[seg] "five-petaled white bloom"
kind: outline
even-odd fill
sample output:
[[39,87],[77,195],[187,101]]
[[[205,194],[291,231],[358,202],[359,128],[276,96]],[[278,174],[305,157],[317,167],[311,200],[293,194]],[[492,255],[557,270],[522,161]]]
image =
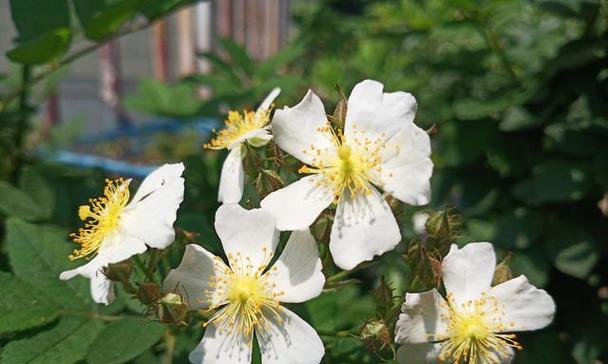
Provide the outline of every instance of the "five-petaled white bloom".
[[443,281],[447,294],[447,301],[434,289],[427,292],[406,294],[400,317],[396,325],[395,341],[402,345],[397,353],[400,362],[410,364],[426,363],[483,364],[499,364],[511,362],[514,356],[514,349],[521,349],[513,332],[541,329],[551,323],[555,312],[555,305],[552,299],[544,290],[538,289],[529,283],[524,275],[491,287],[497,258],[490,243],[470,243],[460,250],[454,244],[442,263]]
[[274,88],[266,97],[255,112],[246,110],[241,113],[237,111],[229,111],[224,128],[215,134],[217,136],[204,146],[210,149],[228,149],[229,152],[222,167],[220,178],[218,196],[218,201],[224,203],[238,203],[242,197],[245,177],[242,160],[244,142],[256,147],[264,146],[273,137],[269,132],[269,119],[272,108],[272,103],[276,97],[280,94],[280,88]]
[[321,292],[325,281],[315,240],[307,229],[292,232],[283,252],[272,267],[268,266],[277,247],[279,235],[275,228],[274,219],[261,209],[247,210],[236,204],[228,204],[220,207],[216,214],[215,227],[228,259],[228,265],[221,259],[197,245],[188,245],[180,266],[168,274],[163,286],[164,292],[177,292],[187,299],[191,308],[203,310],[207,313],[215,312],[205,324],[206,329],[202,341],[190,355],[190,362],[200,364],[247,364],[251,362],[254,331],[259,344],[263,364],[318,364],[325,353],[323,345],[318,335],[310,325],[289,310],[281,306],[280,302],[303,302],[318,296]]
[[177,164],[165,164],[146,177],[130,202],[129,179],[106,180],[103,196],[89,201],[89,205],[80,206],[78,213],[85,226],[71,236],[74,242],[81,245],[69,257],[71,261],[80,258],[91,259],[88,263],[72,270],[62,272],[59,279],[68,280],[78,275],[91,279],[91,295],[95,302],[109,304],[114,298],[112,283],[105,277],[103,269],[110,264],[123,261],[146,250],[146,245],[155,248],[163,249],[174,241],[175,233],[173,225],[176,219],[177,210],[184,197],[184,180],[181,176],[184,169],[182,162]]
[[377,81],[365,80],[354,87],[348,100],[344,130],[334,131],[331,127],[320,99],[311,90],[297,106],[276,111],[272,123],[272,132],[279,147],[306,164],[299,171],[309,175],[286,187],[272,193],[261,202],[261,207],[276,217],[278,230],[297,230],[309,227],[324,209],[334,202],[338,205],[330,237],[330,249],[336,264],[343,269],[351,269],[361,262],[393,249],[401,239],[400,229],[389,206],[377,188],[410,205],[420,205],[428,203],[430,198],[430,179],[433,167],[429,135],[413,123],[416,109],[416,100],[411,94],[404,92],[383,93],[383,85]]

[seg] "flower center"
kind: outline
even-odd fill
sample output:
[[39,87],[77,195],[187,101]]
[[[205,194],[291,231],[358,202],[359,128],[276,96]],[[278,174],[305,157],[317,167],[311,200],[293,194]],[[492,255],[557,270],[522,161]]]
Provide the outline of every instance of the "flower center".
[[341,132],[336,133],[328,126],[317,130],[332,136],[331,137],[336,147],[335,151],[322,150],[311,144],[309,152],[305,149],[304,153],[309,153],[313,155],[312,167],[304,165],[299,169],[299,173],[319,173],[326,177],[321,184],[331,188],[337,201],[346,189],[354,196],[361,194],[367,194],[371,192],[369,182],[373,181],[377,183],[381,170],[381,152],[384,147],[379,139],[370,139],[364,132],[355,128],[352,136],[347,140]]
[[225,121],[225,127],[219,131],[216,132],[216,137],[212,139],[209,143],[205,144],[205,148],[212,149],[222,149],[227,148],[236,143],[239,143],[245,135],[255,130],[263,128],[268,124],[271,108],[267,110],[262,110],[257,112],[244,110],[241,114],[237,111],[229,111],[227,119]]
[[268,327],[268,319],[269,315],[275,316],[277,322],[282,322],[280,315],[281,308],[278,299],[283,293],[276,290],[276,285],[270,282],[269,275],[275,268],[265,272],[266,264],[255,267],[251,264],[249,259],[244,258],[239,254],[229,256],[229,260],[233,266],[232,270],[218,257],[214,260],[214,268],[215,274],[209,278],[209,289],[205,290],[206,301],[209,305],[208,311],[212,311],[222,306],[203,326],[207,327],[212,322],[216,324],[219,330],[223,330],[229,333],[247,335],[252,334],[254,330],[263,330]]
[[80,244],[80,248],[74,250],[68,259],[73,260],[86,257],[98,251],[104,238],[118,227],[122,211],[127,204],[130,196],[129,189],[130,179],[126,180],[120,178],[113,180],[106,179],[103,196],[89,200],[89,205],[80,205],[78,212],[79,217],[84,223],[84,227],[79,229],[77,233],[72,233],[70,236],[75,243]]
[[497,300],[484,294],[481,299],[468,301],[458,305],[450,294],[448,297],[448,314],[442,317],[448,321],[447,333],[434,338],[443,342],[439,355],[439,360],[457,364],[463,363],[472,364],[479,364],[483,363],[498,364],[503,362],[502,358],[508,357],[511,348],[522,349],[515,335],[503,333],[509,328],[503,322],[503,315],[502,310]]

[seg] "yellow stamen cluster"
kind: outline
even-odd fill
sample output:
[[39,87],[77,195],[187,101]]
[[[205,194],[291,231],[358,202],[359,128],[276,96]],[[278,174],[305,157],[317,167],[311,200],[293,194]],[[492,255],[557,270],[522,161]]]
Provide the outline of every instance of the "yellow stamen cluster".
[[366,135],[365,131],[357,129],[354,125],[352,135],[347,139],[339,129],[336,133],[329,125],[317,129],[318,133],[323,133],[333,141],[335,149],[330,151],[311,145],[308,150],[303,150],[304,154],[312,155],[313,159],[311,163],[312,167],[304,165],[299,169],[299,173],[315,173],[322,174],[325,178],[319,183],[332,189],[337,201],[347,189],[352,195],[372,193],[368,183],[373,181],[378,185],[382,169],[381,165],[382,161],[381,152],[387,146],[382,143],[384,135],[373,139]]
[[515,324],[503,322],[504,315],[499,302],[493,297],[483,294],[480,299],[467,301],[459,304],[455,302],[452,295],[448,295],[447,313],[441,317],[449,323],[445,335],[435,335],[433,339],[439,341],[443,341],[439,357],[441,361],[457,364],[463,363],[472,364],[498,364],[502,362],[501,358],[508,357],[510,348],[521,349],[521,345],[517,342],[515,334],[503,333],[511,330]]
[[268,124],[270,115],[272,108],[265,110],[260,110],[257,112],[244,110],[241,114],[237,111],[229,111],[227,119],[225,121],[225,127],[219,131],[214,131],[217,136],[203,147],[210,149],[223,149],[229,147],[240,140],[245,135],[255,130],[263,128]]
[[[209,306],[208,311],[212,311],[224,306],[211,317],[204,325],[205,327],[212,323],[216,325],[220,331],[248,336],[255,331],[262,332],[268,327],[268,315],[274,316],[276,322],[283,323],[280,315],[281,307],[278,299],[283,293],[270,280],[269,274],[277,270],[273,267],[266,272],[267,262],[255,268],[249,257],[244,257],[239,253],[227,255],[232,268],[226,266],[220,258],[216,257],[214,261],[214,268],[215,274],[209,278],[209,288],[205,291],[206,301]],[[271,255],[264,261],[269,262]],[[265,256],[268,249],[264,248]]]
[[130,197],[129,188],[130,180],[126,180],[119,178],[114,180],[106,179],[102,197],[89,199],[89,205],[80,205],[78,212],[79,217],[84,223],[84,227],[79,229],[77,233],[72,233],[70,236],[75,243],[80,244],[80,248],[74,250],[68,259],[72,260],[83,258],[95,253],[100,247],[103,240],[106,236],[117,228],[120,220],[121,213],[128,202]]

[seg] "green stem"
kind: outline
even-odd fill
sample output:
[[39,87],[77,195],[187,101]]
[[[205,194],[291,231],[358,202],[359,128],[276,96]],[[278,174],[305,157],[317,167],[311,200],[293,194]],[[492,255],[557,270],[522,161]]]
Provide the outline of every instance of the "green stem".
[[11,179],[13,183],[17,183],[24,159],[24,152],[23,150],[25,142],[25,136],[27,135],[29,112],[28,100],[29,98],[29,90],[23,86],[29,83],[31,76],[31,66],[27,65],[24,65],[21,70],[21,83],[22,87],[18,94],[19,100],[19,118],[15,133],[15,154],[12,167]]
[[340,272],[330,277],[326,280],[326,282],[331,283],[338,281],[339,281],[345,278],[349,275],[356,272],[370,267],[374,265],[376,263],[372,262],[364,262],[351,270],[343,271]]
[[335,331],[327,330],[322,330],[316,329],[317,333],[322,336],[339,337],[352,337],[357,338],[358,336],[350,331],[348,330]]
[[113,321],[118,321],[123,319],[127,316],[119,316],[103,315],[93,312],[83,312],[67,310],[59,310],[57,314],[64,316],[73,316],[86,317],[97,320],[110,322]]
[[172,332],[170,328],[166,328],[164,336],[165,346],[165,352],[163,356],[162,363],[163,364],[172,364],[175,350],[176,339]]

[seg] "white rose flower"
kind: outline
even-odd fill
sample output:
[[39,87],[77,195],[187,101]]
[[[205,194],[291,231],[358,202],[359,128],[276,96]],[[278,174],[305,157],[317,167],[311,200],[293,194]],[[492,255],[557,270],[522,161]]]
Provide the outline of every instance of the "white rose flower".
[[291,311],[281,306],[281,302],[295,303],[310,300],[320,294],[325,282],[316,242],[308,230],[293,231],[281,255],[272,267],[268,266],[277,247],[279,235],[275,228],[274,219],[261,209],[247,210],[236,204],[228,204],[220,207],[216,214],[215,227],[228,259],[228,264],[198,245],[188,245],[180,266],[169,273],[163,285],[164,292],[177,292],[188,300],[191,308],[214,312],[205,325],[206,329],[202,341],[190,355],[190,362],[200,364],[247,364],[251,362],[254,331],[259,344],[263,364],[319,364],[324,354],[323,344],[315,330]]
[[225,121],[225,128],[216,133],[216,137],[204,146],[209,149],[228,149],[229,152],[222,167],[220,178],[218,196],[218,201],[224,203],[237,203],[241,200],[243,192],[245,175],[242,160],[244,156],[243,151],[244,142],[256,147],[263,146],[271,140],[272,136],[269,131],[269,119],[273,101],[280,93],[280,88],[274,88],[265,98],[256,111],[244,111],[242,114],[237,111],[230,111]]
[[493,279],[496,263],[496,259],[493,247],[490,243],[471,243],[459,250],[454,244],[442,263],[443,281],[447,294],[445,300],[436,289],[421,293],[407,293],[400,317],[396,325],[395,340],[398,344],[402,344],[398,351],[399,362],[410,364],[429,363],[480,364],[497,364],[510,363],[514,356],[514,349],[521,349],[514,332],[540,329],[551,323],[555,312],[555,305],[553,299],[545,291],[532,286],[523,275],[492,287],[491,283]]
[[403,92],[383,93],[383,85],[377,81],[365,80],[354,87],[349,98],[344,129],[335,131],[330,126],[321,100],[311,90],[297,106],[276,111],[272,123],[272,129],[275,140],[280,148],[306,164],[299,171],[310,175],[267,196],[261,203],[261,207],[271,213],[277,220],[277,229],[282,230],[297,230],[306,228],[312,224],[321,212],[333,203],[338,204],[330,238],[330,249],[336,265],[346,270],[354,268],[358,264],[393,249],[401,239],[400,229],[387,203],[377,188],[410,205],[420,205],[428,203],[430,198],[430,178],[432,174],[433,164],[430,158],[431,150],[429,135],[413,123],[417,103],[411,94]]
[[85,226],[71,236],[74,242],[81,245],[68,257],[72,260],[81,258],[90,259],[87,264],[60,274],[60,279],[67,280],[79,275],[91,279],[91,296],[96,303],[110,304],[114,298],[112,283],[104,274],[103,269],[112,263],[117,263],[144,252],[148,247],[164,249],[174,241],[175,233],[173,226],[178,208],[183,199],[184,191],[184,180],[181,176],[184,169],[183,163],[164,165],[154,171],[144,179],[131,201],[129,189],[130,179],[107,180],[102,197],[91,199],[89,205],[80,206],[78,213]]

